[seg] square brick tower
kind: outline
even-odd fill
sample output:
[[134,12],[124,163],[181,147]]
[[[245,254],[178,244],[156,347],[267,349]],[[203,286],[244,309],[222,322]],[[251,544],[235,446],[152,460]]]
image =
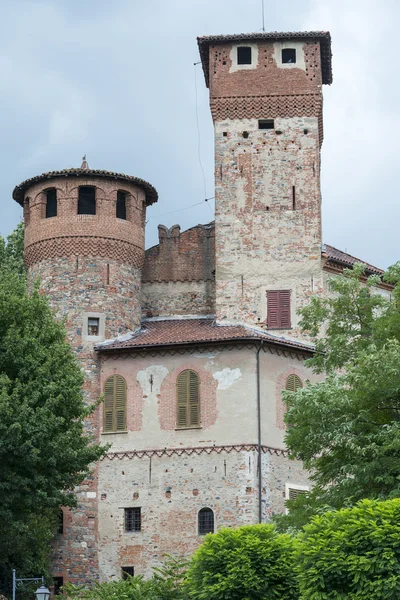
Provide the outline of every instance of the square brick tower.
[[219,323],[240,322],[249,325],[259,324],[282,335],[298,336],[296,311],[307,302],[309,296],[322,290],[321,236],[320,150],[322,142],[322,84],[331,84],[331,42],[329,32],[306,32],[302,33],[262,33],[200,37],[198,41],[206,83],[210,90],[210,102],[215,131],[216,274],[216,312]]

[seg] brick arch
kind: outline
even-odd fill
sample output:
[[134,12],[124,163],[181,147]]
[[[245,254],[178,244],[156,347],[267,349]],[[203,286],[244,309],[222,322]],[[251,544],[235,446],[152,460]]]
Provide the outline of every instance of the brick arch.
[[285,430],[286,428],[284,421],[284,416],[286,412],[286,407],[282,395],[282,391],[285,390],[286,382],[288,375],[295,374],[302,380],[303,384],[305,383],[307,376],[305,368],[291,367],[281,372],[277,379],[276,390],[276,425],[278,429]]
[[195,360],[183,363],[178,367],[169,373],[162,383],[160,391],[160,399],[158,407],[158,416],[161,430],[174,430],[176,427],[176,381],[178,376],[182,371],[190,369],[196,372],[200,379],[200,427],[206,429],[214,425],[217,415],[216,391],[218,382],[213,377],[211,373],[203,368]]

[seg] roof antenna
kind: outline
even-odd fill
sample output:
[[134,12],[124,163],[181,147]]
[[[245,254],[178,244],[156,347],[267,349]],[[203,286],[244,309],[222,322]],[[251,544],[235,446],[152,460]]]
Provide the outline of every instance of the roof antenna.
[[260,0],[262,1],[262,31],[265,32],[265,23],[264,6],[264,0]]
[[89,168],[86,158],[86,154],[85,154],[82,159],[82,162],[81,169],[89,169]]

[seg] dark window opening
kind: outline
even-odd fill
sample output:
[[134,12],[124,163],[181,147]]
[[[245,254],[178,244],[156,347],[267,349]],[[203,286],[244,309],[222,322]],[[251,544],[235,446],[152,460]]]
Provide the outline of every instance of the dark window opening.
[[95,188],[90,186],[79,186],[78,207],[78,214],[83,214],[96,215],[96,197]]
[[122,568],[121,566],[122,575],[122,579],[126,580],[127,579],[134,576],[134,566],[123,566]]
[[128,508],[124,509],[125,514],[124,515],[124,528],[126,532],[141,532],[141,507],[136,507],[134,508]]
[[267,327],[273,329],[291,328],[291,315],[290,306],[291,294],[290,290],[276,290],[267,292]]
[[292,186],[292,209],[295,210],[296,210],[296,191],[295,186]]
[[62,593],[61,589],[63,585],[63,577],[61,576],[57,577],[54,577],[53,579],[54,591],[54,596],[59,595]]
[[199,511],[198,516],[198,531],[199,535],[205,535],[209,533],[214,533],[214,515],[213,511],[209,508],[204,508]]
[[258,128],[261,129],[274,129],[274,120],[272,119],[260,119],[258,122]]
[[251,64],[252,60],[252,51],[251,47],[247,47],[243,46],[244,47],[238,47],[237,50],[237,64],[240,65],[247,64]]
[[247,131],[243,131],[242,136],[243,134],[243,138],[247,139],[249,136],[249,132]]
[[64,514],[62,510],[60,510],[58,518],[58,524],[57,533],[62,534],[64,533]]
[[46,215],[45,213],[46,218],[56,217],[57,215],[57,192],[55,188],[52,188],[45,191],[46,197]]
[[286,48],[288,49],[282,49],[282,63],[285,64],[292,63],[296,63],[296,49],[290,49]]
[[99,335],[99,331],[100,319],[98,318],[93,318],[89,317],[88,320],[88,335],[91,336],[97,336]]
[[120,219],[126,220],[127,216],[126,215],[126,201],[127,195],[126,193],[122,191],[118,191],[117,194],[116,216],[116,217]]

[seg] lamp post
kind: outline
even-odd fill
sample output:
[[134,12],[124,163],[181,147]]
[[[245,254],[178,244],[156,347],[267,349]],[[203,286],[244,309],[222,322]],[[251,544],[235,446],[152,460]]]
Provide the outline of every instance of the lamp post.
[[50,592],[44,583],[44,576],[33,578],[16,578],[16,569],[12,569],[12,600],[16,600],[16,591],[17,583],[27,581],[37,582],[41,582],[41,586],[35,591],[35,595],[37,600],[49,600],[50,596]]

